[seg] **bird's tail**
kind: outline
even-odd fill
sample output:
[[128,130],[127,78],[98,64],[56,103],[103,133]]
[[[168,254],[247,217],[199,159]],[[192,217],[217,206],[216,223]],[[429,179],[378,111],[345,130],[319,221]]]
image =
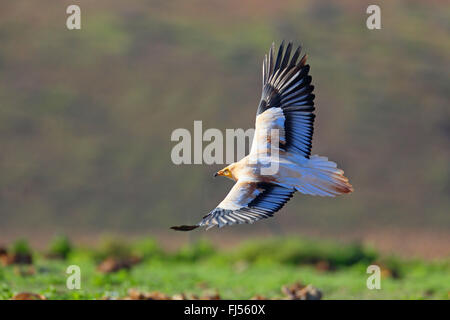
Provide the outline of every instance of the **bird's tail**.
[[309,160],[302,172],[301,184],[296,186],[296,190],[305,194],[324,196],[334,196],[353,192],[353,188],[348,179],[344,175],[344,170],[338,169],[336,163],[328,160],[328,158],[314,155]]

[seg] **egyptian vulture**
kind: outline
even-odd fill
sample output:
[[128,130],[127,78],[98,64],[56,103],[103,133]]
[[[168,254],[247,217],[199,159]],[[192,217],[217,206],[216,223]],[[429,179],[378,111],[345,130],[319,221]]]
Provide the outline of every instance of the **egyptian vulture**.
[[269,54],[265,56],[262,68],[262,95],[257,111],[254,136],[250,153],[240,161],[231,164],[219,171],[215,175],[224,176],[236,182],[223,201],[196,225],[186,225],[171,227],[175,230],[187,231],[204,226],[208,229],[214,226],[222,227],[228,225],[250,223],[270,217],[284,206],[296,191],[306,194],[332,197],[352,192],[353,188],[341,169],[338,169],[336,163],[330,161],[325,157],[311,154],[314,118],[314,94],[309,73],[310,67],[306,62],[306,54],[300,58],[301,46],[297,48],[291,59],[292,43],[288,44],[285,50],[282,42],[274,60],[274,43],[270,49]]

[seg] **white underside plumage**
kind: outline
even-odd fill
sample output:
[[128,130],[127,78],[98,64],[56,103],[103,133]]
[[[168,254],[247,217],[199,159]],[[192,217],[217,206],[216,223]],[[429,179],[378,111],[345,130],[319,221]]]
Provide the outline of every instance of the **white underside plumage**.
[[258,159],[256,164],[252,160],[252,165],[248,165],[249,159],[256,157],[251,154],[240,161],[242,169],[238,176],[238,181],[246,181],[261,182],[266,181],[268,177],[259,174],[262,168],[266,168],[274,165],[278,167],[278,171],[270,176],[271,182],[280,186],[288,188],[293,188],[297,191],[309,195],[328,196],[332,197],[353,190],[348,183],[348,179],[343,176],[344,172],[338,168],[335,162],[329,161],[327,157],[313,155],[308,159],[298,154],[286,152],[286,153],[280,151],[279,156],[275,157],[264,156],[258,155]]
[[304,194],[333,197],[337,195],[353,192],[353,188],[336,164],[325,157],[311,154],[314,118],[314,94],[305,54],[298,63],[301,47],[296,50],[291,58],[292,42],[285,49],[282,43],[275,61],[273,44],[263,63],[263,87],[261,99],[257,112],[254,137],[249,155],[238,162],[228,166],[226,176],[237,182],[222,202],[196,225],[173,227],[177,230],[188,231],[200,226],[211,227],[254,222],[271,216],[283,207],[296,191]]

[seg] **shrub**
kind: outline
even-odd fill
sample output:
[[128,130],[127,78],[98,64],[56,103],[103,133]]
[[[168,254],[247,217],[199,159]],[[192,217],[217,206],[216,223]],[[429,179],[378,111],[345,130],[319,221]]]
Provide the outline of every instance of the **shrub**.
[[49,246],[48,253],[50,257],[54,257],[59,258],[66,259],[68,256],[72,251],[72,245],[70,241],[66,236],[62,235],[58,235],[53,238]]
[[130,245],[127,241],[111,236],[104,236],[101,240],[98,248],[93,255],[96,260],[102,260],[108,257],[119,258],[126,258],[132,256],[132,250]]
[[31,254],[31,250],[27,240],[23,239],[17,239],[12,245],[10,249],[11,252],[15,254],[20,254],[27,255]]
[[175,253],[174,258],[175,260],[184,261],[196,261],[210,257],[215,254],[215,250],[211,243],[205,240],[199,240],[195,242],[182,247],[180,250]]
[[145,238],[137,241],[133,244],[133,252],[143,259],[154,258],[160,258],[164,256],[164,252],[162,249],[154,239],[150,238]]

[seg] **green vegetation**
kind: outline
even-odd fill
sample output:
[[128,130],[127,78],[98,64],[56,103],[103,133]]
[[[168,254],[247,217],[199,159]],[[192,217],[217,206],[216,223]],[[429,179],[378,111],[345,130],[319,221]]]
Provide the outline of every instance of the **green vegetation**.
[[[132,287],[144,292],[157,291],[170,295],[181,293],[201,295],[204,291],[216,291],[225,299],[246,299],[259,295],[270,298],[282,298],[280,290],[283,285],[299,282],[312,285],[322,291],[323,299],[447,299],[450,280],[450,261],[436,261],[432,262],[404,260],[380,255],[374,250],[360,245],[347,245],[294,238],[279,238],[271,240],[256,240],[245,243],[232,250],[217,250],[205,241],[200,241],[171,252],[163,250],[151,239],[144,239],[128,243],[118,239],[108,238],[96,248],[74,247],[66,261],[45,258],[43,254],[35,253],[34,273],[17,273],[17,266],[8,266],[0,268],[0,299],[9,299],[16,293],[25,291],[42,294],[49,299],[83,299],[124,298]],[[108,273],[101,273],[97,268],[100,260],[111,256],[124,258],[138,255],[141,261],[130,268]],[[381,268],[381,290],[367,290],[366,283],[368,276],[366,269],[369,264],[378,264]],[[81,290],[68,290],[65,285],[67,277],[66,268],[73,264],[81,267]]]
[[61,235],[57,236],[55,236],[51,242],[49,247],[48,254],[51,257],[66,259],[72,250],[72,245],[68,237]]
[[23,239],[17,239],[10,247],[10,251],[15,254],[31,254],[31,250],[27,240]]

